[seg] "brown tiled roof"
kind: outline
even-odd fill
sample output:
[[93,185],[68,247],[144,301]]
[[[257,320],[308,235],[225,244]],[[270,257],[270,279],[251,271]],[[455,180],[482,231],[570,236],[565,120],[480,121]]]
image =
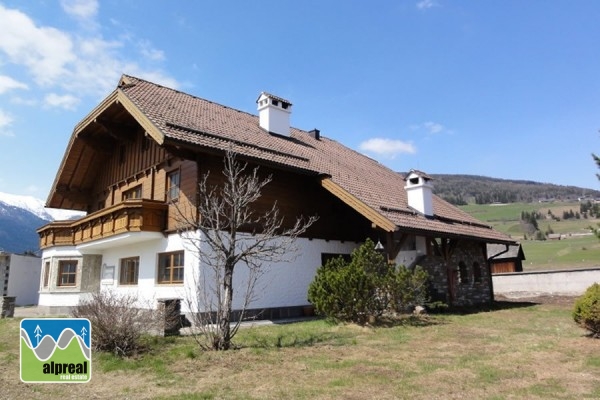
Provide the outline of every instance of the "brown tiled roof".
[[438,233],[451,237],[470,237],[492,242],[515,242],[508,237],[434,195],[434,218],[429,218],[418,214],[408,207],[404,177],[374,160],[344,146],[336,141],[322,136],[318,139],[313,138],[308,132],[291,127],[291,136],[287,137],[271,134],[260,128],[258,116],[234,109],[130,76],[123,76],[127,83],[118,88],[142,114],[146,116],[163,136],[164,141],[186,143],[194,146],[225,150],[231,146],[237,152],[256,159],[326,176],[340,189],[368,209],[369,213],[376,213],[393,224],[397,229],[419,233]]

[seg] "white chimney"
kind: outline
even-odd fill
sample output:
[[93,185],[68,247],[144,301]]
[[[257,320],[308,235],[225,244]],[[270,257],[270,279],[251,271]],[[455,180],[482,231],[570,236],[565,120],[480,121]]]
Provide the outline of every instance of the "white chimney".
[[434,216],[433,207],[433,186],[431,182],[431,177],[421,171],[415,170],[411,170],[405,178],[406,184],[405,189],[407,193],[408,203],[409,206],[425,216]]
[[268,132],[288,136],[290,136],[290,117],[292,104],[286,100],[262,91],[257,100],[259,115],[259,125]]

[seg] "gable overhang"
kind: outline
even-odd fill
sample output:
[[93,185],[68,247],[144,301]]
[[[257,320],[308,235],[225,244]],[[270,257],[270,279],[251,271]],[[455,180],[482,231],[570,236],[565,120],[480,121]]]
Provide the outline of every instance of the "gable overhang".
[[77,186],[73,181],[75,174],[93,168],[90,164],[94,158],[91,154],[107,153],[110,149],[102,149],[102,143],[97,141],[90,146],[86,142],[86,133],[92,131],[97,124],[102,124],[103,117],[116,109],[126,112],[145,132],[149,136],[160,145],[164,144],[165,137],[163,133],[127,96],[121,89],[116,89],[75,126],[66,149],[46,202],[46,207],[72,209],[85,211],[85,205],[88,193],[82,188]]
[[397,225],[385,217],[337,184],[329,177],[326,177],[321,180],[322,187],[370,221],[374,226],[382,229],[388,232],[393,232],[397,230]]

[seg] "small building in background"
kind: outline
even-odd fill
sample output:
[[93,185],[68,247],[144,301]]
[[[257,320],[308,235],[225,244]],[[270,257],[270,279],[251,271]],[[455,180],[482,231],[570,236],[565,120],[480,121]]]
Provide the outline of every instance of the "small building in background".
[[519,272],[523,271],[522,261],[525,260],[525,256],[521,244],[487,244],[487,251],[490,268],[492,274],[506,273]]
[[41,267],[41,258],[34,255],[21,255],[0,251],[0,297],[16,297],[15,303],[18,306],[33,305],[38,305]]

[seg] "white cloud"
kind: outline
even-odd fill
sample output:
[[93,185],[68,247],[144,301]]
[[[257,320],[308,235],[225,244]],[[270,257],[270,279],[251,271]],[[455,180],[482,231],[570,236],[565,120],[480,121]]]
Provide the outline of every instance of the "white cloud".
[[11,125],[13,121],[13,117],[4,111],[0,109],[0,136],[14,136],[14,134],[10,131],[7,128]]
[[141,54],[146,58],[150,60],[157,61],[163,61],[165,58],[164,52],[153,47],[150,42],[146,40],[139,41],[139,46]]
[[58,95],[54,93],[49,93],[51,94],[46,95],[44,99],[44,105],[51,107],[57,107],[71,110],[75,109],[78,104],[80,100],[76,97],[68,94],[64,95]]
[[442,132],[445,130],[444,126],[441,124],[429,121],[430,122],[425,122],[423,125],[424,127],[429,133],[434,134]]
[[428,9],[438,6],[439,4],[433,0],[421,0],[416,3],[416,7],[421,10]]
[[443,133],[452,134],[453,132],[445,127],[444,125],[436,122],[428,121],[421,124],[414,124],[409,127],[410,130],[417,131],[422,130],[426,131],[426,133],[431,135]]
[[15,64],[25,66],[33,76],[36,83],[43,86],[53,84],[67,73],[67,65],[76,59],[72,51],[72,42],[68,35],[56,29],[49,27],[37,27],[29,17],[20,11],[8,9],[0,5],[0,51],[7,55],[9,61]]
[[[39,26],[27,15],[19,10],[7,8],[0,4],[0,56],[8,63],[21,67],[32,80],[25,85],[32,89],[37,87],[49,92],[54,91],[64,91],[72,97],[49,95],[45,104],[73,108],[78,102],[74,100],[88,96],[99,97],[104,96],[114,89],[121,74],[126,73],[139,76],[175,88],[179,87],[178,82],[155,66],[147,67],[141,65],[135,57],[135,53],[124,51],[131,46],[140,46],[143,56],[154,62],[164,61],[165,56],[162,51],[153,47],[150,42],[111,31],[119,40],[106,40],[97,30],[84,28],[70,32],[62,31],[50,26]],[[63,0],[61,4],[64,10],[71,15],[86,19],[86,26],[94,25],[99,6],[97,1],[83,1]],[[5,81],[5,86],[14,85],[14,82]]]
[[34,106],[38,104],[39,102],[34,98],[25,98],[16,96],[12,96],[14,97],[11,97],[10,102],[13,104],[29,106]]
[[61,0],[60,2],[61,6],[66,13],[77,18],[82,19],[89,19],[94,18],[97,14],[99,6],[97,0]]
[[18,81],[8,76],[2,75],[0,75],[0,94],[2,94],[10,90],[17,89],[28,89],[28,86],[24,83]]
[[411,143],[398,140],[380,138],[372,138],[360,143],[359,147],[362,151],[374,153],[390,157],[394,157],[399,154],[403,153],[412,154],[416,153],[416,147]]

